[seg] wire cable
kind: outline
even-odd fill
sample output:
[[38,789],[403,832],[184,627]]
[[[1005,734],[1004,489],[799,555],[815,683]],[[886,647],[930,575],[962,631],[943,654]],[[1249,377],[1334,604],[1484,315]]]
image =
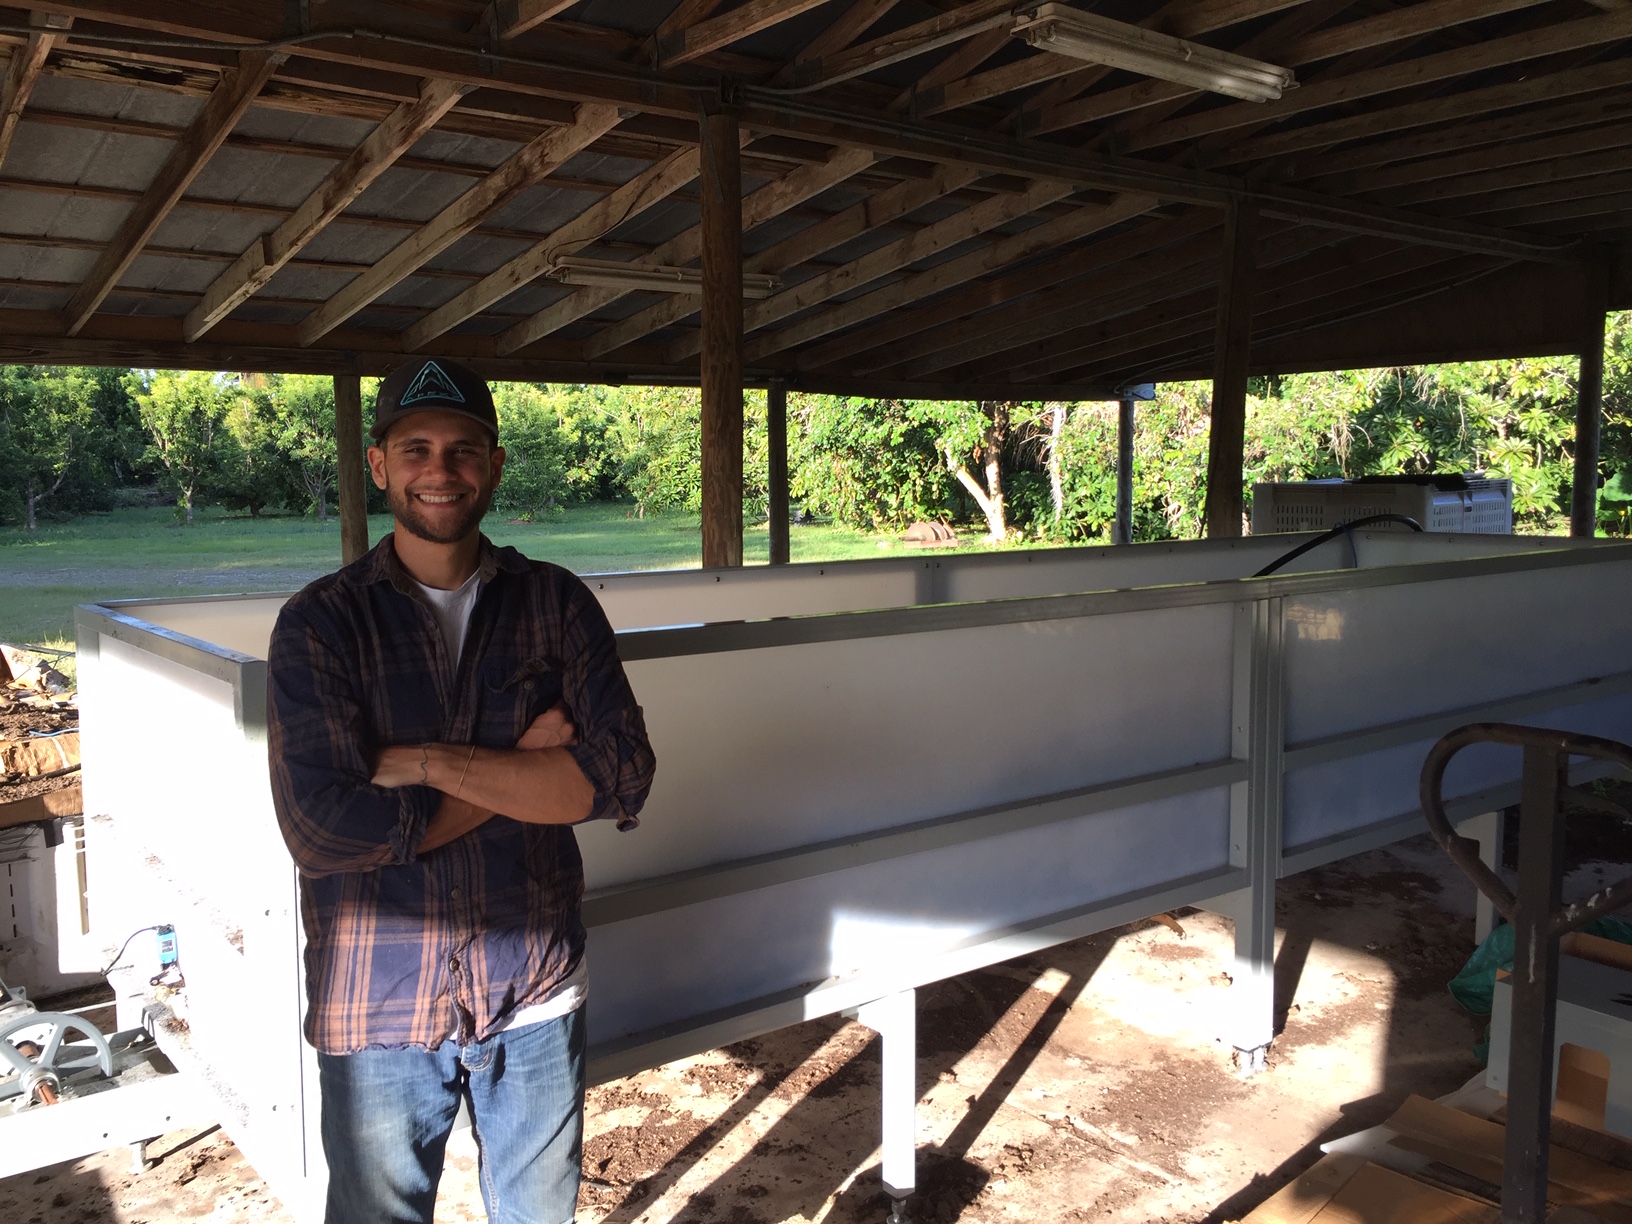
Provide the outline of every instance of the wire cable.
[[117,966],[131,942],[137,935],[150,931],[156,931],[160,929],[160,924],[155,924],[137,929],[129,934],[113,960],[101,971],[100,976],[105,976]]
[[1256,578],[1269,576],[1290,562],[1340,535],[1348,536],[1355,569],[1359,566],[1352,533],[1353,529],[1384,523],[1404,524],[1417,533],[1424,533],[1424,528],[1416,520],[1404,515],[1385,513],[1366,516],[1337,525],[1291,550],[1256,572],[1252,577]]

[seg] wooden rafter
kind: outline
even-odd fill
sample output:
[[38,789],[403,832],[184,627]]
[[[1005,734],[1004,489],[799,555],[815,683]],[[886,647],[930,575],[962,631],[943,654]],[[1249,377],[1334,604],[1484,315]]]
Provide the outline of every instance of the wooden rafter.
[[794,79],[804,84],[844,81],[940,49],[1004,24],[1008,19],[1015,0],[974,0],[963,6],[853,47],[824,56],[805,58],[797,63]]
[[14,46],[3,78],[0,82],[0,167],[4,162],[24,109],[45,66],[50,51],[71,24],[71,18],[39,13],[31,14],[31,26],[37,27],[37,32],[30,34],[23,44]]
[[851,327],[945,290],[957,288],[975,279],[1041,253],[1053,250],[1150,210],[1159,202],[1154,197],[1129,194],[1103,205],[1082,207],[1017,234],[1004,237],[986,246],[820,312],[748,343],[746,350],[747,360],[758,361]]
[[[823,219],[778,244],[744,261],[744,271],[759,274],[778,274],[813,259],[873,229],[896,222],[931,201],[965,187],[977,177],[977,172],[943,167],[925,179],[909,179]],[[697,311],[697,304],[692,301],[673,298],[648,308],[616,325],[604,344],[616,339],[616,348],[634,342]],[[599,349],[604,352],[614,351],[611,347]]]
[[502,38],[517,37],[570,8],[578,0],[501,0],[495,7]]
[[565,162],[619,122],[617,108],[583,104],[574,125],[544,133],[505,162],[323,304],[300,325],[301,344],[312,344],[480,225],[481,220]]
[[[837,150],[827,163],[801,167],[745,196],[741,207],[744,233],[871,166],[875,157],[869,150]],[[583,288],[508,330],[499,340],[500,352],[508,352],[537,340],[623,296],[627,291],[615,288]],[[655,249],[649,256],[636,260],[636,264],[687,265],[701,255],[701,226],[694,226]],[[616,324],[603,328],[583,344],[586,358],[590,360],[627,343],[607,334],[621,326]],[[696,303],[686,302],[687,314],[697,309]],[[641,330],[632,339],[647,333]]]
[[1283,96],[1279,101],[1262,104],[1243,103],[1220,107],[1199,114],[1168,120],[1128,142],[1129,150],[1154,148],[1255,124],[1278,121],[1308,111],[1361,100],[1398,89],[1432,83],[1568,51],[1597,46],[1632,37],[1632,9],[1565,22],[1448,51],[1430,54],[1302,87]]
[[134,205],[86,279],[74,293],[64,313],[64,331],[72,337],[82,329],[204,166],[271,76],[282,57],[247,51],[239,57],[238,66],[224,71],[220,82],[139,201]]
[[[1384,108],[1261,137],[1218,154],[1213,164],[1232,165],[1283,157],[1287,154],[1398,133],[1412,128],[1489,115],[1494,112],[1632,85],[1632,61],[1618,60],[1557,73],[1545,73],[1516,82],[1482,87],[1449,96]],[[1322,160],[1334,165],[1349,166],[1373,164],[1365,148],[1357,148],[1350,154],[1329,155]],[[1454,143],[1438,147],[1462,147]],[[1489,126],[1501,122],[1487,119]]]
[[406,332],[403,340],[409,352],[418,349],[545,273],[558,257],[569,255],[663,200],[698,175],[698,151],[695,147],[677,150],[534,245],[446,303]]
[[1074,277],[1092,273],[1216,228],[1217,217],[1194,209],[1184,217],[1146,223],[1118,234],[1113,252],[1092,244],[990,279],[976,281],[930,305],[911,310],[899,310],[860,329],[800,351],[793,362],[799,370],[812,370],[843,363],[864,374],[893,364],[901,340],[950,326]]
[[281,267],[349,206],[375,180],[443,116],[467,90],[464,86],[434,79],[425,83],[417,103],[399,105],[319,186],[277,229],[257,240],[208,288],[201,302],[186,317],[183,333],[188,341],[196,340],[269,282]]
[[[1277,62],[1293,67],[1420,36],[1424,33],[1545,2],[1541,0],[1428,0],[1406,9],[1353,21],[1292,39],[1290,43],[1278,47],[1276,31],[1255,39],[1237,50],[1249,56],[1275,55]],[[1164,102],[1197,97],[1195,89],[1156,80],[1148,80],[1062,104],[1041,112],[1035,130],[1051,132],[1102,120]],[[1262,120],[1266,107],[1256,107]],[[1299,14],[1295,9],[1290,19],[1295,21]],[[1291,96],[1302,97],[1301,89]]]
[[663,65],[679,64],[697,59],[826,3],[829,0],[749,0],[726,13],[659,36],[657,40],[658,60]]

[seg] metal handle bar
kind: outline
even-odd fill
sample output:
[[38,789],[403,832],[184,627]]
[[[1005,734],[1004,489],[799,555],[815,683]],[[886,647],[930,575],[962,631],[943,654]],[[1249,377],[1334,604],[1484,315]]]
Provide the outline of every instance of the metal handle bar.
[[[1432,837],[1508,921],[1516,921],[1519,902],[1512,891],[1479,857],[1477,841],[1457,835],[1445,813],[1441,792],[1444,775],[1451,760],[1463,749],[1478,743],[1494,743],[1526,748],[1551,749],[1561,760],[1576,756],[1613,762],[1632,772],[1632,746],[1597,736],[1501,723],[1476,723],[1457,728],[1440,739],[1430,750],[1421,772],[1420,800]],[[1562,908],[1551,915],[1550,928],[1553,935],[1561,935],[1632,903],[1632,874],[1611,887],[1597,892],[1585,900]]]

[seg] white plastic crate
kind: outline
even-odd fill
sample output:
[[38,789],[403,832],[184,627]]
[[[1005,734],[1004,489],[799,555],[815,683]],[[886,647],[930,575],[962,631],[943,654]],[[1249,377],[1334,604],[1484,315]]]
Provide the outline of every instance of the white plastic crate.
[[1398,477],[1352,481],[1338,480],[1254,484],[1253,491],[1252,533],[1258,534],[1323,530],[1370,515],[1390,513],[1411,517],[1430,532],[1510,534],[1512,530],[1512,491],[1510,479],[1480,475],[1452,476]]

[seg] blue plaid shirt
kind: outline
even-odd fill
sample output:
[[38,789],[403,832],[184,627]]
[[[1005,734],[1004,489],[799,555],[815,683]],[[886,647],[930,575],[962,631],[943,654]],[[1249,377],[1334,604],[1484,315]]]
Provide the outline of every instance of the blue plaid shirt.
[[415,853],[442,795],[427,787],[381,788],[370,783],[373,761],[384,747],[430,741],[510,749],[536,716],[563,702],[581,741],[569,750],[596,791],[592,815],[631,830],[651,785],[655,761],[604,612],[586,586],[566,570],[481,541],[481,586],[456,668],[434,618],[400,563],[389,535],[364,558],[309,585],[285,605],[275,626],[268,658],[270,756],[273,796],[283,835],[300,872],[309,1003],[305,1035],[321,1052],[347,1053],[369,1048],[434,1048],[455,1029],[461,1041],[485,1038],[518,1008],[541,1000],[578,965],[586,941],[580,913],[584,874],[571,827],[530,824],[499,816],[438,850]]

